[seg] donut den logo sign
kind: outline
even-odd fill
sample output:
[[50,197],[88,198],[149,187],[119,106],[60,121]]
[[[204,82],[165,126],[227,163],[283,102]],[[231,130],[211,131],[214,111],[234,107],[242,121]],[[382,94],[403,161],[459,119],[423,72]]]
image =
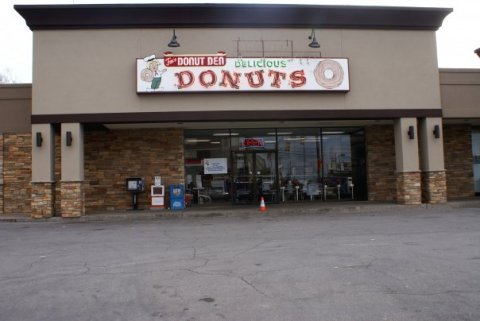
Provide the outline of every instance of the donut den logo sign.
[[337,91],[344,92],[349,91],[349,80],[348,59],[342,58],[227,58],[225,52],[220,52],[216,54],[186,55],[175,55],[167,51],[161,59],[153,55],[137,60],[137,93],[192,92],[204,92],[271,91]]

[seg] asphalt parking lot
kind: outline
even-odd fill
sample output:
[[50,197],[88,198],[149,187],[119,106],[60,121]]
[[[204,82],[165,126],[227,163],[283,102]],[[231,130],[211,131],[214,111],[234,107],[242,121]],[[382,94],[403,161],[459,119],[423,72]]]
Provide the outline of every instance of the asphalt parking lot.
[[374,212],[299,214],[295,212],[272,216],[265,214],[225,217],[192,217],[110,222],[82,222],[0,223],[0,321],[34,320],[126,320],[131,321],[154,320],[184,321],[203,320],[247,320],[404,321],[480,320],[480,208],[411,208],[405,207],[394,211]]

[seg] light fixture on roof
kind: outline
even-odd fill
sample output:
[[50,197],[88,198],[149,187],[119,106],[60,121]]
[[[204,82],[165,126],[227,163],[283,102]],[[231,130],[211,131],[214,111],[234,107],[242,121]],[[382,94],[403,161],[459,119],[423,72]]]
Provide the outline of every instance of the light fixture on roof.
[[177,38],[175,33],[175,29],[173,29],[173,35],[171,41],[168,43],[168,47],[180,47],[180,45],[177,41]]
[[312,48],[320,48],[320,45],[316,39],[315,32],[315,31],[313,28],[311,34],[308,38],[310,40],[312,40],[308,46]]

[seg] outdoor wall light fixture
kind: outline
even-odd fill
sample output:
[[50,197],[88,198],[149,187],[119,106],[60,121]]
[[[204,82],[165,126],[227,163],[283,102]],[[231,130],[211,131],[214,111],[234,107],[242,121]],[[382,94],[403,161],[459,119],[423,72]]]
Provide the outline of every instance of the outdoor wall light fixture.
[[73,142],[72,133],[71,131],[67,131],[66,134],[66,146],[72,146],[72,140]]
[[313,28],[311,34],[308,38],[310,40],[312,40],[308,46],[312,48],[320,48],[320,45],[316,39],[315,32],[315,31]]
[[408,131],[408,135],[409,139],[413,139],[412,140],[416,137],[415,136],[414,126],[409,126]]
[[36,132],[36,145],[37,147],[41,147],[43,142],[43,140],[41,132]]
[[474,51],[475,55],[476,53],[479,58],[480,56],[480,48],[478,48]]
[[168,47],[180,47],[180,45],[177,41],[177,38],[175,33],[175,29],[173,29],[173,35],[171,41],[168,43]]
[[433,133],[435,138],[438,139],[440,138],[440,127],[439,125],[435,125],[434,128]]

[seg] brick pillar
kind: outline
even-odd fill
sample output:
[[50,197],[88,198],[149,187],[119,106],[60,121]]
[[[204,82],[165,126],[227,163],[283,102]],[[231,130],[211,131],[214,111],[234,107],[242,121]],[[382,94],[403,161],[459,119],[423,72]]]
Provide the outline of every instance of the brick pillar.
[[421,204],[421,174],[419,168],[418,137],[417,130],[417,118],[401,118],[394,121],[395,151],[397,175],[397,203],[402,204]]
[[32,166],[31,201],[31,218],[48,218],[53,216],[55,212],[54,209],[55,196],[54,191],[53,160],[54,150],[54,127],[50,124],[32,124],[32,140],[31,144]]
[[441,203],[445,203],[447,199],[447,195],[446,176],[445,171],[433,171],[429,172],[422,172],[422,202],[436,204]]
[[444,154],[442,134],[442,119],[439,117],[421,119],[419,128],[422,180],[422,202],[427,203],[445,203],[447,200],[446,178],[444,160]]
[[55,199],[54,194],[54,183],[48,182],[32,182],[32,198],[31,202],[32,212],[32,218],[51,218],[54,214],[54,203]]
[[79,123],[68,123],[61,125],[61,183],[60,190],[61,198],[60,205],[62,217],[77,217],[81,216],[85,213],[84,206],[84,137],[83,126]]
[[61,182],[61,209],[62,217],[79,217],[84,215],[84,182],[71,182]]
[[413,205],[421,203],[422,196],[421,185],[421,174],[418,170],[417,172],[397,172],[397,202],[400,204]]

